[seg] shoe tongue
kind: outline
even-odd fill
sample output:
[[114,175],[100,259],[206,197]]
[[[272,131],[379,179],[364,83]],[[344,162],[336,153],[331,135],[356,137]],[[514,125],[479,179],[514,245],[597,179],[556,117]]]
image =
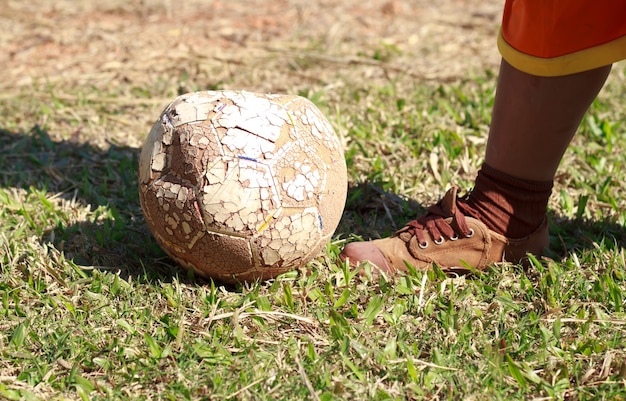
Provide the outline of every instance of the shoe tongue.
[[458,187],[454,186],[448,190],[444,196],[441,201],[440,206],[443,212],[447,215],[451,217],[455,215],[456,209],[456,204]]

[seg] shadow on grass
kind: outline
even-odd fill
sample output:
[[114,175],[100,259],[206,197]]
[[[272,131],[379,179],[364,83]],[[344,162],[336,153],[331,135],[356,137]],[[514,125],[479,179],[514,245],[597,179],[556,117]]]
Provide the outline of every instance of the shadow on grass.
[[[123,278],[131,277],[151,281],[156,280],[168,282],[177,277],[184,282],[204,283],[202,279],[190,277],[165,255],[153,238],[144,220],[138,200],[137,173],[139,149],[112,143],[107,149],[100,149],[81,142],[78,134],[70,140],[54,141],[45,130],[35,126],[26,134],[13,133],[0,128],[0,188],[21,188],[27,191],[40,190],[66,200],[63,209],[68,221],[79,221],[68,225],[61,223],[40,233],[42,242],[51,244],[79,266],[94,267],[98,269],[119,271]],[[360,237],[366,240],[390,235],[407,221],[424,213],[425,208],[418,203],[384,191],[381,186],[371,183],[349,187],[346,209],[336,234],[343,238]],[[626,245],[626,229],[622,226],[611,222],[583,221],[552,216],[551,231],[552,258],[563,257],[575,250],[593,249],[600,243],[607,249]],[[91,211],[83,218],[75,215],[87,207]]]
[[550,236],[551,242],[550,251],[556,255],[555,258],[562,258],[574,252],[599,249],[612,250],[626,247],[626,227],[609,220],[604,221],[598,220],[593,221],[578,219],[573,219],[551,214],[550,219]]
[[335,234],[343,238],[360,238],[364,240],[375,239],[391,235],[408,221],[425,213],[426,208],[417,201],[410,199],[406,199],[398,195],[385,191],[379,183],[366,182],[355,185],[349,182],[346,204],[342,219]]
[[47,243],[64,252],[65,256],[79,266],[104,270],[119,271],[122,278],[168,281],[179,275],[185,280],[186,273],[165,255],[151,235],[143,217],[139,204],[137,184],[137,170],[139,149],[113,143],[105,150],[81,142],[79,134],[69,140],[54,141],[45,130],[35,125],[28,133],[18,134],[0,128],[0,188],[21,188],[27,192],[43,191],[47,194],[64,200],[60,213],[67,216],[60,221],[77,221],[68,225],[61,223],[40,233],[42,242]]

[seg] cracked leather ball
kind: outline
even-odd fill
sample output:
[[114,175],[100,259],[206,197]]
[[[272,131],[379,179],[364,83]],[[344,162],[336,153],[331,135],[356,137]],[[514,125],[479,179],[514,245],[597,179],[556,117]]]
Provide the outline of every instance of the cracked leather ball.
[[341,144],[330,124],[315,105],[303,97],[288,95],[260,94],[235,91],[202,91],[179,96],[167,106],[153,126],[142,149],[139,170],[139,191],[141,206],[147,223],[155,239],[166,253],[183,267],[192,269],[196,274],[228,283],[268,279],[303,266],[318,255],[334,232],[343,213],[347,190],[346,166]]

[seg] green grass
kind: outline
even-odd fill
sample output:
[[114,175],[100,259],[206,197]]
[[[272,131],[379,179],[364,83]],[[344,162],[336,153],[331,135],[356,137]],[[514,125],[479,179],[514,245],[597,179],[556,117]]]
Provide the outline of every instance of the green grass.
[[[345,142],[350,184],[346,210],[335,238],[305,271],[288,273],[275,280],[234,288],[193,278],[168,259],[150,236],[138,204],[136,173],[139,142],[159,110],[152,97],[173,98],[179,90],[160,81],[142,91],[127,84],[107,89],[93,88],[97,96],[85,96],[86,88],[38,86],[17,91],[0,108],[4,117],[0,141],[0,398],[12,400],[86,399],[235,399],[387,400],[392,399],[626,399],[626,274],[624,248],[626,211],[624,154],[626,146],[624,80],[615,77],[592,107],[561,166],[551,202],[551,253],[528,268],[502,264],[470,277],[447,277],[439,271],[415,272],[390,280],[358,275],[339,262],[337,255],[345,240],[386,236],[441,195],[445,187],[455,182],[468,189],[482,160],[496,77],[488,73],[475,79],[442,84],[412,82],[402,79],[328,89],[316,87],[300,91],[320,105]],[[393,59],[396,49],[381,47],[372,57],[377,60]],[[100,137],[111,132],[109,144]]]

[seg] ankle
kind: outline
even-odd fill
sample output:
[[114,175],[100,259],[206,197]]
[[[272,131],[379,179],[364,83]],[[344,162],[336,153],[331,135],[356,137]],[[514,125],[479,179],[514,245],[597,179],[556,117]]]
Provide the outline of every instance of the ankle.
[[536,181],[526,180],[511,176],[495,169],[484,163],[477,176],[474,188],[466,198],[459,200],[459,207],[464,214],[471,216],[480,220],[491,230],[512,239],[522,238],[532,233],[541,225],[545,218],[547,209],[547,205],[553,185],[552,181]]

